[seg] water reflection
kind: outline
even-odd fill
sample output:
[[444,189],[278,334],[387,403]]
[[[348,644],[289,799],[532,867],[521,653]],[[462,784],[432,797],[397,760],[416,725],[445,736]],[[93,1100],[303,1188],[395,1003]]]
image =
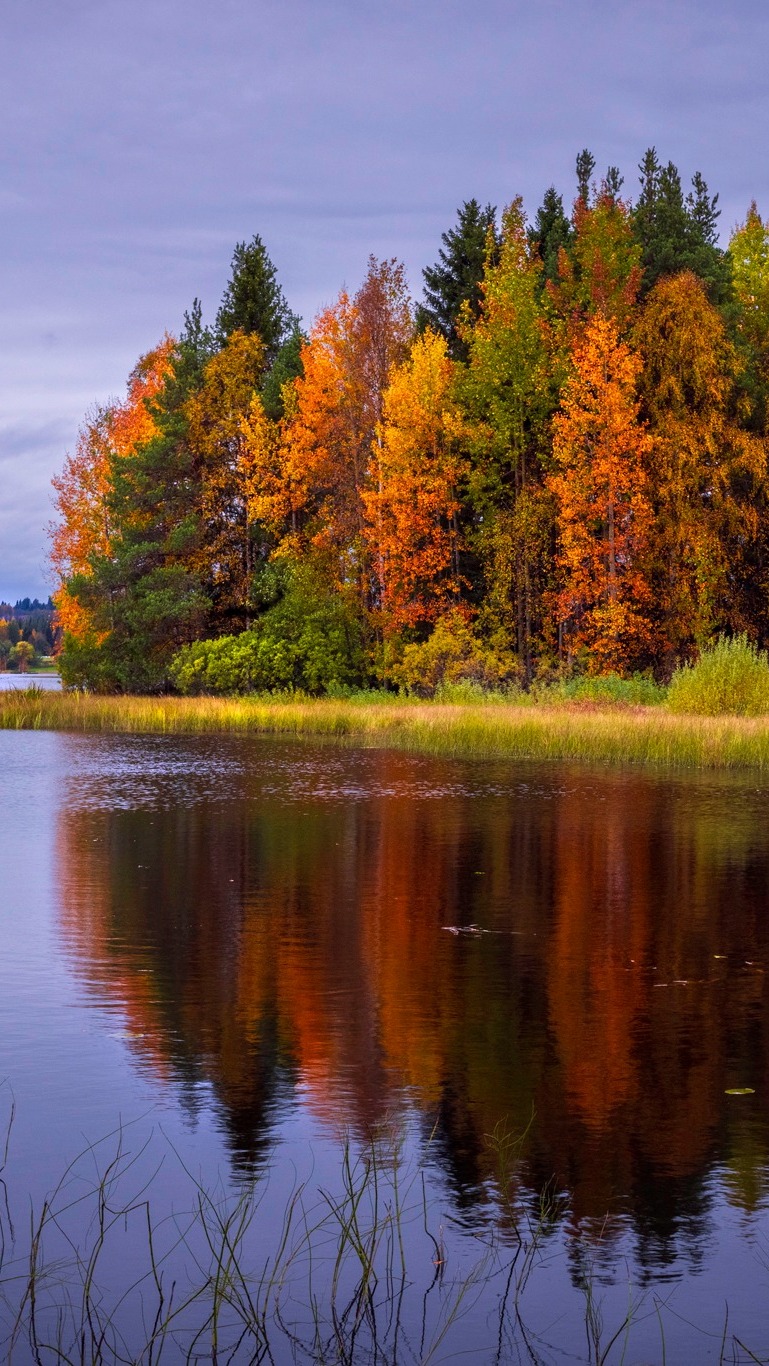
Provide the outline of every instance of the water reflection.
[[[769,945],[767,796],[750,781],[549,767],[451,763],[376,751],[359,752],[239,739],[63,739],[70,776],[57,819],[61,934],[84,987],[96,1002],[120,1006],[136,1061],[193,1098],[209,1082],[236,1162],[258,1163],[297,1095],[332,1128],[346,1126],[363,1133],[407,1104],[419,1107],[466,1218],[482,1217],[494,1174],[488,1136],[500,1122],[526,1133],[526,1178],[531,1187],[563,1189],[576,1252],[600,1228],[605,1247],[632,1222],[642,1265],[659,1267],[686,1247],[696,1260],[706,1239],[715,1180],[734,1205],[751,1212],[766,1200],[768,1084],[766,985]],[[735,1086],[753,1087],[753,1097],[725,1096]]]

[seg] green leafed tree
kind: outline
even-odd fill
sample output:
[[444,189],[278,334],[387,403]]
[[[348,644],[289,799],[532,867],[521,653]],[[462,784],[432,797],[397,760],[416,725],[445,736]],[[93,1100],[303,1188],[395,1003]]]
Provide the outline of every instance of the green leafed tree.
[[525,218],[519,198],[504,213],[498,259],[486,267],[481,314],[476,324],[464,334],[470,359],[458,389],[467,419],[466,438],[472,457],[468,497],[474,525],[471,535],[481,566],[484,624],[490,637],[500,635],[517,650],[521,675],[528,682],[532,675],[535,637],[541,625],[545,569],[543,563],[551,525],[550,503],[542,487],[540,460],[553,398],[541,306],[541,263],[528,244]]
[[763,220],[754,201],[750,207],[745,222],[735,229],[729,242],[729,254],[733,279],[734,299],[732,313],[733,333],[745,363],[745,384],[751,403],[754,429],[765,433],[769,420],[769,224]]
[[468,310],[471,318],[477,318],[481,304],[481,285],[488,254],[494,254],[498,242],[495,223],[497,210],[489,203],[483,209],[475,198],[463,204],[458,213],[457,226],[442,234],[442,244],[437,262],[423,271],[425,284],[424,301],[417,311],[417,324],[421,331],[429,326],[446,338],[452,359],[466,359],[466,349],[459,332],[459,322],[464,309]]

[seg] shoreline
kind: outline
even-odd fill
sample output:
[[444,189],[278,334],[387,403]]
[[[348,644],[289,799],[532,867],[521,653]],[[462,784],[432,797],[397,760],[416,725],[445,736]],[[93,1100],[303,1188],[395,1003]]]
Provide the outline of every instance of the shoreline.
[[612,764],[636,764],[683,768],[769,768],[769,717],[749,718],[734,716],[704,717],[670,713],[665,708],[588,703],[457,703],[385,698],[314,699],[109,696],[41,691],[0,691],[0,729],[28,729],[111,734],[238,733],[324,737],[450,757],[599,761]]

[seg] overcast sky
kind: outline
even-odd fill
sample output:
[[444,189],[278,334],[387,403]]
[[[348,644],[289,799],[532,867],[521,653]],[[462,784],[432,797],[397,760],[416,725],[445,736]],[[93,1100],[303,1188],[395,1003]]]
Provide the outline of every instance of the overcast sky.
[[501,205],[520,192],[532,216],[551,182],[572,202],[575,153],[587,145],[602,171],[617,163],[633,196],[641,154],[651,144],[679,166],[686,183],[697,169],[720,195],[722,239],[743,216],[752,197],[769,213],[769,7],[764,0],[665,0],[385,0],[46,0],[0,0],[2,277],[0,293],[0,599],[48,594],[45,526],[52,514],[50,487],[89,405],[121,394],[132,363],[168,330],[174,332],[196,294],[212,320],[226,281],[234,242],[261,233],[291,306],[307,321],[345,284],[356,288],[370,253],[404,259],[415,296],[461,201],[473,197]]

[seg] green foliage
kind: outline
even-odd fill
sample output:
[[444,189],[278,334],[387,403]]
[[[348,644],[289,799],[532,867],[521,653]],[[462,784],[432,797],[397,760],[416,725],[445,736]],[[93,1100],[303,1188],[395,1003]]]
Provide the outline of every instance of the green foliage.
[[746,716],[769,715],[769,657],[748,640],[744,633],[731,638],[720,636],[715,643],[703,649],[697,662],[679,667],[674,673],[668,691],[668,706],[674,712],[708,716],[727,714]]
[[433,266],[423,270],[425,283],[424,303],[418,310],[418,325],[421,331],[428,326],[445,337],[449,345],[449,354],[456,359],[465,359],[466,347],[459,334],[458,323],[465,309],[473,319],[479,315],[481,299],[481,283],[489,251],[493,256],[497,243],[495,224],[496,209],[488,203],[483,209],[475,198],[463,204],[458,213],[457,226],[442,234],[443,247],[439,251],[439,261]]
[[265,376],[261,389],[261,397],[266,415],[271,420],[277,423],[284,415],[283,385],[302,375],[303,371],[301,349],[305,339],[297,323],[287,339],[282,343],[273,363]]
[[561,196],[552,185],[545,193],[542,205],[538,210],[533,224],[528,231],[528,238],[531,248],[535,245],[542,263],[542,288],[547,281],[555,283],[559,277],[559,264],[561,250],[568,251],[572,241],[572,227],[564,211],[563,201]]
[[595,159],[588,149],[583,149],[576,158],[576,172],[578,197],[587,208],[590,199],[592,178],[596,164]]
[[296,325],[296,320],[289,308],[277,279],[276,269],[269,256],[261,238],[257,233],[248,244],[244,242],[237,243],[233,254],[230,279],[225,290],[216,320],[216,335],[221,346],[234,331],[239,330],[249,335],[255,333],[263,342],[268,359],[273,360],[277,355],[283,342]]
[[[290,312],[261,237],[237,244],[215,328],[206,328],[196,299],[178,344],[168,338],[155,385],[131,398],[107,408],[95,439],[70,463],[70,559],[60,555],[63,675],[71,687],[163,693],[172,677],[186,690],[345,689],[366,680],[365,647],[389,634],[383,585],[394,581],[389,525],[425,527],[425,556],[452,541],[452,598],[463,610],[418,644],[412,618],[396,661],[382,661],[378,676],[418,695],[506,687],[515,678],[526,688],[549,667],[556,677],[571,646],[564,635],[563,519],[553,492],[554,436],[570,398],[565,382],[590,318],[611,317],[644,362],[637,389],[652,440],[649,552],[640,557],[634,598],[654,597],[653,634],[632,659],[666,677],[697,640],[747,628],[763,646],[768,641],[769,487],[766,476],[766,415],[769,410],[769,230],[753,207],[725,257],[717,242],[718,201],[697,174],[687,195],[675,165],[662,166],[652,148],[642,162],[641,193],[635,208],[620,198],[623,179],[615,166],[596,184],[594,156],[584,150],[577,159],[577,197],[571,222],[551,185],[531,228],[517,198],[496,224],[496,209],[466,200],[427,270],[419,324],[442,332],[451,350],[451,413],[445,434],[459,471],[446,506],[426,512],[413,492],[427,489],[442,450],[414,404],[403,438],[414,457],[412,482],[383,479],[383,395],[414,337],[401,266],[372,262],[364,288],[323,314],[307,341]],[[341,596],[280,568],[290,558],[332,578]],[[562,685],[560,696],[610,701],[606,682]],[[30,617],[22,634],[41,651],[40,633],[54,634]],[[617,700],[648,701],[645,686]],[[21,634],[12,621],[5,629],[10,648]],[[378,498],[376,524],[362,510]]]
[[582,676],[560,681],[544,686],[535,687],[534,691],[538,702],[581,702],[602,706],[608,703],[629,706],[657,706],[665,700],[667,689],[646,675],[638,673],[624,679],[615,673],[598,676]]
[[283,597],[261,617],[253,628],[238,635],[200,641],[180,649],[169,670],[174,683],[181,693],[240,694],[250,692],[299,691],[316,694],[361,683],[365,670],[361,625],[341,598],[315,584],[306,575],[294,574]]
[[8,664],[11,669],[15,669],[19,672],[26,672],[34,660],[35,654],[34,646],[29,642],[25,640],[21,640],[11,647],[8,657]]
[[527,240],[525,215],[519,199],[504,211],[500,244],[495,262],[488,262],[484,278],[483,307],[475,327],[467,332],[468,363],[457,384],[458,397],[467,418],[466,440],[472,459],[466,503],[472,518],[468,538],[477,554],[483,581],[479,592],[491,630],[503,629],[516,642],[522,674],[528,679],[532,676],[532,635],[541,622],[546,571],[543,561],[549,547],[548,510],[541,495],[541,455],[548,442],[547,422],[555,402],[553,374],[545,336],[542,303],[542,264]]
[[713,302],[722,303],[728,297],[730,284],[729,260],[717,244],[717,221],[721,211],[717,207],[718,195],[710,196],[707,185],[698,171],[692,179],[692,191],[684,198],[679,171],[671,161],[664,168],[657,159],[656,149],[652,147],[646,153],[640,165],[641,191],[633,213],[633,229],[636,240],[641,247],[643,268],[642,293],[647,294],[662,276],[690,270],[704,281]]
[[[451,685],[471,685],[473,701],[487,691],[496,691],[518,686],[520,674],[517,660],[504,646],[494,641],[486,645],[475,636],[461,612],[455,609],[438,620],[431,635],[425,642],[406,645],[400,659],[390,665],[387,671],[388,680],[406,692],[422,697],[431,697]],[[469,700],[467,696],[455,694],[451,700]]]

